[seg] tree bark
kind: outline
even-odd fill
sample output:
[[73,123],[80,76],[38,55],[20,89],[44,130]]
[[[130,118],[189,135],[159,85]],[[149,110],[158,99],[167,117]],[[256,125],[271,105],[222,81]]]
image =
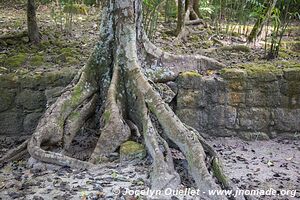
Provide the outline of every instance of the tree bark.
[[[192,56],[174,55],[164,52],[150,43],[143,31],[142,20],[141,0],[106,0],[103,6],[102,17],[99,41],[86,65],[66,88],[63,93],[53,105],[49,107],[41,119],[32,137],[2,159],[0,163],[8,160],[6,159],[23,152],[26,147],[30,155],[38,161],[77,168],[93,168],[96,164],[100,165],[106,162],[109,155],[118,149],[120,145],[128,139],[131,133],[130,127],[135,127],[142,135],[149,154],[152,158],[151,188],[163,190],[167,188],[180,188],[181,178],[175,169],[168,142],[172,141],[184,155],[188,163],[188,171],[195,181],[198,188],[207,193],[200,196],[204,199],[221,200],[228,198],[223,195],[209,196],[208,190],[235,188],[225,175],[222,169],[219,156],[197,131],[181,122],[170,107],[155,89],[155,85],[144,72],[145,67],[149,66],[152,62],[157,63],[160,59],[166,71],[166,75],[178,73],[178,68],[174,68],[171,61],[178,63],[184,63],[189,60],[192,66],[199,65],[203,67],[217,66],[222,68],[223,64],[203,56]],[[100,136],[89,161],[80,160],[64,155],[76,134],[87,119],[96,113],[101,114],[101,124],[98,128]],[[51,147],[60,145],[61,153],[45,150],[45,146]],[[164,134],[160,135],[158,128],[153,119],[157,120]],[[209,170],[214,172],[215,177],[222,185],[218,185]],[[211,162],[207,165],[206,160],[209,155]],[[95,109],[100,106],[104,109]],[[241,197],[237,199],[245,199]]]
[[37,24],[36,15],[36,11],[35,4],[34,0],[28,0],[27,3],[27,21],[28,33],[29,41],[35,44],[38,44],[40,41],[39,33],[39,29]]
[[264,4],[266,7],[263,12],[258,18],[251,31],[248,37],[248,42],[251,43],[257,38],[259,37],[265,24],[270,17],[273,10],[276,4],[277,0],[265,0],[265,2]]

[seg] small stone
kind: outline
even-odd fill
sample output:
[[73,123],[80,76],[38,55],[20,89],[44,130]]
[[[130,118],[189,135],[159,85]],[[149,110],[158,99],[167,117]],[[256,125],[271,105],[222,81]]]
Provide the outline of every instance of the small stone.
[[133,141],[127,141],[122,144],[120,148],[120,157],[121,161],[125,161],[137,159],[143,159],[146,155],[146,151],[144,145],[141,144]]

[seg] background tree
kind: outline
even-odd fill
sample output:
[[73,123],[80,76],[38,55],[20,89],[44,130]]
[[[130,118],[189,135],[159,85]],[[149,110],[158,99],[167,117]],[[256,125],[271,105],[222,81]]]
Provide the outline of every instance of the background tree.
[[254,25],[251,31],[251,32],[248,37],[248,42],[252,42],[260,35],[265,24],[270,17],[273,10],[276,4],[277,0],[265,0],[264,7],[265,5],[265,7],[262,12],[258,17],[257,20]]
[[36,13],[35,3],[34,0],[28,0],[27,3],[27,23],[28,33],[29,41],[35,44],[39,43],[40,42],[39,29],[37,24]]

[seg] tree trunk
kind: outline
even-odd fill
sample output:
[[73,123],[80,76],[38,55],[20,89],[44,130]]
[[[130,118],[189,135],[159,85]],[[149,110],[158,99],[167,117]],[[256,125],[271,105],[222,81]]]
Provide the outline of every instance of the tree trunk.
[[180,33],[184,26],[185,10],[185,0],[178,0],[178,4],[177,17],[177,22],[176,35],[178,35]]
[[[155,68],[152,73],[159,71],[161,76],[156,80],[169,80],[181,71],[175,67],[177,63],[186,63],[186,67],[190,69],[216,69],[224,66],[220,63],[207,57],[197,55],[193,56],[175,55],[164,52],[149,41],[143,31],[142,20],[141,0],[106,0],[103,7],[99,41],[85,66],[65,89],[63,93],[54,104],[49,107],[41,119],[31,138],[2,158],[0,163],[22,154],[27,150],[34,159],[44,162],[77,168],[92,168],[96,165],[100,165],[107,161],[110,154],[117,150],[122,143],[129,139],[133,125],[142,135],[148,152],[152,159],[151,188],[163,190],[167,188],[180,188],[181,178],[175,169],[168,142],[172,141],[184,155],[188,163],[188,170],[200,190],[207,193],[200,194],[202,198],[215,200],[228,199],[223,195],[209,196],[208,191],[221,188],[236,189],[223,172],[218,155],[196,130],[182,123],[169,106],[155,89],[156,83],[150,80],[150,74],[144,74],[144,69],[150,65]],[[76,134],[88,119],[95,114],[101,114],[100,125],[98,129],[100,136],[89,161],[80,160],[64,155]],[[61,154],[50,150],[55,146],[60,146]],[[216,183],[213,174],[219,182],[220,186]],[[163,136],[158,130],[159,126],[162,130]],[[211,166],[212,175],[207,167]],[[153,123],[155,118],[159,124]],[[242,196],[236,199],[245,199]],[[164,69],[166,73],[161,73]],[[47,145],[49,150],[45,150]],[[208,165],[205,160],[209,160]]]
[[200,5],[199,4],[199,0],[194,0],[193,5],[193,9],[196,14],[198,18],[201,18],[201,15],[199,7]]
[[38,44],[40,41],[39,33],[39,29],[37,25],[36,17],[36,13],[35,4],[34,0],[28,0],[27,5],[27,21],[28,33],[29,41],[35,44]]
[[259,16],[248,37],[248,42],[251,43],[257,38],[259,37],[265,24],[270,17],[274,8],[276,4],[277,0],[266,0],[264,4],[265,4],[266,7],[261,15]]

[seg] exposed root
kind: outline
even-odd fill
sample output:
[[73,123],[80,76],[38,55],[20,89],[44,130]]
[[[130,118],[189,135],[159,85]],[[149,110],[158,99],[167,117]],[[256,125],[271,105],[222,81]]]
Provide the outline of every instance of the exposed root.
[[[50,106],[40,121],[36,129],[28,143],[28,151],[32,157],[38,160],[48,163],[55,164],[63,166],[68,166],[76,168],[87,168],[92,166],[91,163],[84,162],[79,160],[62,155],[62,154],[44,150],[40,147],[47,142],[47,145],[56,145],[64,143],[68,144],[72,141],[64,141],[64,135],[64,131],[66,130],[71,131],[69,136],[69,140],[72,140],[75,135],[74,131],[78,130],[77,124],[71,121],[77,122],[78,118],[85,119],[90,113],[95,111],[90,109],[84,105],[86,100],[90,98],[97,90],[97,88],[93,86],[93,82],[89,81],[91,75],[88,71],[88,67],[85,67],[84,71],[80,72],[80,78],[75,86],[65,91],[52,106]],[[71,118],[70,115],[77,109],[79,109],[82,116],[78,117]],[[65,129],[66,121],[68,118],[68,127]],[[74,127],[69,126],[73,123]],[[78,108],[82,106],[82,109]]]
[[103,114],[102,119],[105,125],[103,129],[101,130],[101,134],[98,141],[96,146],[90,158],[90,162],[97,163],[105,161],[107,156],[112,153],[124,142],[129,139],[130,133],[130,129],[129,127],[123,118],[122,111],[118,103],[118,84],[120,84],[119,67],[116,62],[113,71],[113,75],[110,86],[108,91],[105,110]]
[[[197,71],[216,70],[226,67],[225,65],[212,58],[200,55],[175,55],[164,51],[157,47],[152,43],[145,37],[144,40],[144,45],[146,52],[156,58],[158,62],[156,65],[161,66],[168,69],[168,70],[172,72],[172,78],[173,77],[179,74],[180,72],[184,71],[188,71],[195,70]],[[160,79],[169,79],[167,78],[161,77]],[[184,66],[184,68],[181,67]]]
[[0,164],[2,164],[12,161],[20,159],[24,155],[27,153],[28,153],[27,150],[27,146],[29,139],[25,140],[22,144],[15,148],[8,151],[0,160]]
[[92,99],[88,101],[83,103],[83,106],[80,106],[73,111],[68,117],[65,123],[64,129],[63,140],[63,151],[67,151],[70,145],[76,134],[83,126],[86,121],[94,112],[96,108],[97,103],[99,96],[95,94],[92,98]]
[[[137,66],[133,71],[131,71],[133,79],[137,81],[136,87],[143,94],[146,103],[151,112],[153,112],[157,118],[167,136],[179,147],[186,157],[189,165],[189,170],[194,179],[196,183],[198,188],[201,188],[201,190],[206,191],[219,188],[212,178],[207,169],[205,161],[205,154],[204,150],[195,133],[186,128],[183,124],[173,112],[170,108],[153,89],[151,85],[145,80],[143,75]],[[225,196],[216,196],[212,199],[226,199]],[[159,157],[158,154],[154,156]],[[146,137],[144,141],[147,141]],[[213,197],[208,197],[211,199]]]

